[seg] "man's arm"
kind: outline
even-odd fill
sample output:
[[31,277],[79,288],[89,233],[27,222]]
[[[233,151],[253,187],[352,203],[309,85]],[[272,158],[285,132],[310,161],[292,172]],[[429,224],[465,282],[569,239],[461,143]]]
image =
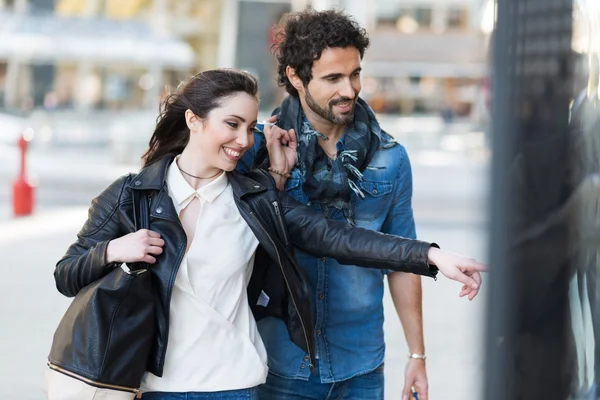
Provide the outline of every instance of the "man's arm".
[[[409,352],[424,355],[425,349],[423,330],[421,277],[416,275],[399,272],[390,272],[388,276],[388,283],[393,302],[403,328]],[[394,188],[394,197],[392,201],[392,207],[382,227],[382,232],[410,238],[416,238],[416,232],[412,206],[412,171],[410,161],[406,152],[402,147],[402,156],[398,173]],[[425,361],[418,359],[410,359],[406,368],[405,386],[403,392],[403,400],[409,395],[411,386],[415,387],[421,400],[426,399],[428,394]]]

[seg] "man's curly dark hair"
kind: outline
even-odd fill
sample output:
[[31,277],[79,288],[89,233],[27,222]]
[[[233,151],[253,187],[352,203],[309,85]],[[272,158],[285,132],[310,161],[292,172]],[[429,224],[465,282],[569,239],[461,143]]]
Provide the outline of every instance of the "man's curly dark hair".
[[285,87],[288,93],[294,97],[298,97],[298,93],[286,76],[286,66],[291,66],[306,87],[312,78],[312,70],[313,62],[321,57],[322,51],[327,48],[345,47],[352,46],[358,50],[362,59],[365,51],[369,45],[368,33],[350,16],[339,10],[326,10],[322,11],[306,10],[284,15],[279,26],[276,43],[273,47],[273,51],[278,61],[278,82],[279,86]]

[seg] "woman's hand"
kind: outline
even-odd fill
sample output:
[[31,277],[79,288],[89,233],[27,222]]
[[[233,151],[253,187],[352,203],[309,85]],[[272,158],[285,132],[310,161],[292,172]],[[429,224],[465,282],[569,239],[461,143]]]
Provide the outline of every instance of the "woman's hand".
[[444,251],[434,247],[430,247],[428,254],[428,261],[432,264],[436,265],[441,273],[448,278],[464,284],[459,295],[461,297],[468,296],[470,301],[477,295],[481,286],[482,280],[480,272],[487,271],[487,266],[476,261],[475,259]]
[[112,263],[116,262],[123,263],[127,263],[144,262],[150,264],[154,264],[156,260],[155,256],[162,254],[165,242],[160,237],[159,233],[145,229],[141,229],[136,232],[130,233],[117,239],[111,240],[107,246],[106,255],[106,259],[107,263]]
[[[296,164],[297,150],[297,142],[296,135],[293,129],[286,131],[279,127],[272,125],[265,125],[263,130],[266,140],[266,144],[269,155],[270,167],[285,174],[290,172]],[[277,115],[275,115],[266,120],[267,122],[274,123],[277,121]]]

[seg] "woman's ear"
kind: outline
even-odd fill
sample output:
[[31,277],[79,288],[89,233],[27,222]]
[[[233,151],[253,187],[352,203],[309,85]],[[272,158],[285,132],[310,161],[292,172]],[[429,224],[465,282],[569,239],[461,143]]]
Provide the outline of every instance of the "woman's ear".
[[185,113],[186,124],[190,132],[195,132],[202,128],[201,127],[202,125],[199,117],[190,110],[188,108]]
[[286,70],[286,74],[290,82],[295,89],[300,93],[304,91],[304,85],[302,81],[298,75],[296,73],[295,69],[287,65]]

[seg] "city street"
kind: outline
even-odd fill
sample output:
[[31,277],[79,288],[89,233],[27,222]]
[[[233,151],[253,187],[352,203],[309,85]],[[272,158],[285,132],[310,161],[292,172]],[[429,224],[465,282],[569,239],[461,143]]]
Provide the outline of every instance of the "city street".
[[[0,284],[2,328],[0,352],[4,357],[0,373],[0,399],[41,400],[40,384],[53,332],[69,301],[55,290],[52,273],[56,262],[62,255],[85,219],[90,200],[116,177],[137,167],[133,165],[114,165],[105,149],[32,150],[28,162],[29,172],[37,177],[36,208],[34,216],[18,219],[11,217],[11,183],[17,172],[18,156],[12,147],[0,148],[0,250],[3,254],[5,274]],[[424,151],[408,148],[413,164],[414,186],[414,205],[419,237],[439,243],[442,247],[486,261],[487,232],[486,225],[487,163],[484,157],[468,157],[463,154]],[[436,282],[424,279],[424,317],[431,399],[456,400],[464,398],[477,398],[484,371],[484,365],[481,336],[483,328],[486,286],[475,302],[457,298],[461,285],[446,280],[442,277]],[[386,399],[400,399],[407,351],[401,327],[390,299],[385,295],[387,352],[386,365]]]

